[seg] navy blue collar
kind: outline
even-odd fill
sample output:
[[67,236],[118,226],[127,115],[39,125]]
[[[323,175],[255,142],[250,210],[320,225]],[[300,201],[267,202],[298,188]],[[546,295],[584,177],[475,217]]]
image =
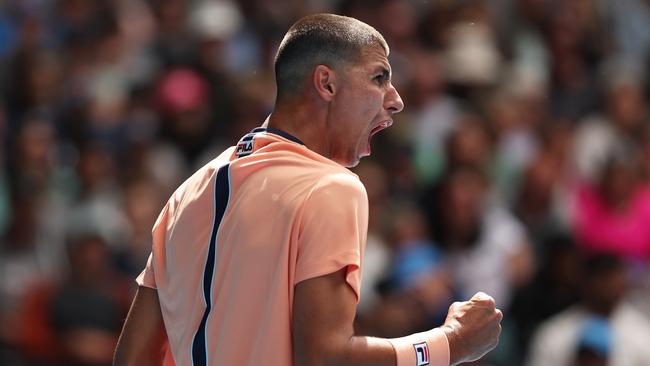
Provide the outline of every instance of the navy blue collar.
[[263,127],[259,127],[252,130],[251,133],[265,132],[274,134],[282,137],[299,144],[304,145],[305,145],[301,140],[294,136],[282,130],[274,128]]

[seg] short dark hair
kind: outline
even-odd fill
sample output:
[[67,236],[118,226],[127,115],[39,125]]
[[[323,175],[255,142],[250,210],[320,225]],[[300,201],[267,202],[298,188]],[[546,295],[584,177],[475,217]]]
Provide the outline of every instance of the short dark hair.
[[343,63],[351,63],[359,60],[363,50],[372,47],[381,47],[388,55],[389,49],[384,37],[375,29],[369,25],[353,18],[331,14],[316,14],[304,17],[296,22],[287,32],[279,47],[275,60],[275,73],[278,99],[300,93],[304,82],[316,65],[323,64],[335,69]]

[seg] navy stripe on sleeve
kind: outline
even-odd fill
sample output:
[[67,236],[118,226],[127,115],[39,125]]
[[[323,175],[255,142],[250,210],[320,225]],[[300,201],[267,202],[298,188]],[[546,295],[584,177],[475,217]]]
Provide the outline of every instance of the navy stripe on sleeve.
[[194,336],[192,344],[192,364],[195,366],[205,366],[208,362],[206,331],[206,325],[212,306],[212,285],[216,259],[218,229],[228,204],[230,192],[229,172],[230,166],[227,164],[218,170],[215,182],[215,193],[214,200],[215,214],[206,261],[203,278],[203,294],[204,302],[206,307],[198,329]]

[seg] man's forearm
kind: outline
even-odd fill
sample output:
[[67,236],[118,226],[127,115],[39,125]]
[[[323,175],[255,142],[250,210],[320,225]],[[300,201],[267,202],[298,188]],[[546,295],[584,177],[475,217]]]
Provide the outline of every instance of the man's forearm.
[[321,349],[311,350],[305,350],[308,352],[298,352],[296,355],[295,366],[363,366],[367,365],[380,366],[396,366],[396,358],[395,351],[389,340],[380,338],[360,336],[354,336],[346,340],[342,340],[339,345],[331,345],[328,347],[318,347]]
[[448,366],[450,361],[449,346],[446,336],[441,329],[437,328],[426,332],[418,333],[406,337],[391,339],[357,336],[350,337],[342,346],[329,349],[322,349],[323,353],[314,357],[318,359],[303,363],[307,365],[330,365],[334,366],[347,365],[366,365],[393,366],[426,364],[433,366]]
[[114,366],[145,365],[162,365],[163,347],[167,342],[167,339],[158,298],[157,291],[146,287],[139,287],[126,320],[116,348],[113,363]]
[[409,366],[416,365],[445,366],[477,360],[496,346],[501,328],[500,323],[502,316],[501,310],[496,309],[494,299],[483,293],[477,293],[468,301],[455,303],[450,306],[445,323],[439,328],[397,339],[385,339],[355,336],[353,327],[356,304],[354,294],[345,281],[345,269],[338,272],[304,281],[298,284],[295,291],[293,321],[293,338],[294,360],[297,365],[382,365]]

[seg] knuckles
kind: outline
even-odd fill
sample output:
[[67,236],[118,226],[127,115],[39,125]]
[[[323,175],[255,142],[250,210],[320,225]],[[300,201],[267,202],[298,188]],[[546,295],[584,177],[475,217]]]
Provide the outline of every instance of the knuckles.
[[488,304],[495,304],[495,302],[494,298],[487,294],[479,291],[469,300],[471,301]]

